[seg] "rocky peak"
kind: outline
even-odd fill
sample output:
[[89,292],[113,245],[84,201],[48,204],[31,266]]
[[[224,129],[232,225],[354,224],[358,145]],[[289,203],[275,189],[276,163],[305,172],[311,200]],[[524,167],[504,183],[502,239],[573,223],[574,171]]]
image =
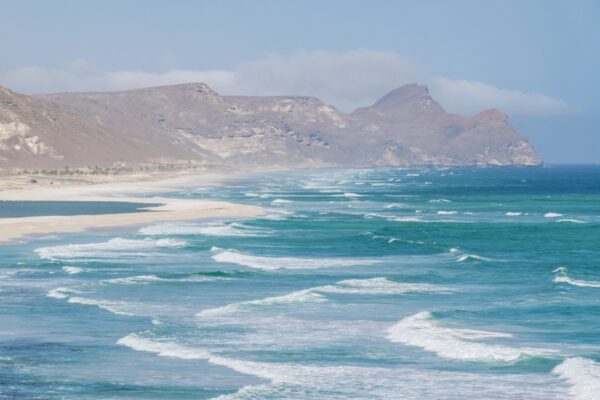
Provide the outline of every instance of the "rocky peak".
[[442,108],[431,96],[426,85],[412,84],[407,84],[390,92],[373,104],[372,108],[387,114],[395,114],[399,116],[405,116],[409,114],[413,116],[421,114],[425,112],[443,112]]
[[508,115],[498,109],[494,108],[492,109],[485,110],[473,117],[476,121],[481,123],[494,121],[503,122],[507,122],[508,118]]

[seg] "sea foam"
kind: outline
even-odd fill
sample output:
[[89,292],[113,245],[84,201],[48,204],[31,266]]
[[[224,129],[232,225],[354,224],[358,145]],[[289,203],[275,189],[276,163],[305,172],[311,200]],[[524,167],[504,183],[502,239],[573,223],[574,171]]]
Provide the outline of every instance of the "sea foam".
[[449,293],[455,291],[451,288],[431,284],[419,283],[411,283],[395,282],[383,277],[378,277],[367,279],[352,279],[340,281],[334,284],[314,287],[293,292],[285,295],[269,297],[257,300],[253,300],[229,304],[225,306],[203,310],[196,315],[201,318],[227,315],[253,307],[260,306],[287,305],[296,303],[323,302],[329,300],[323,294],[379,295],[395,295],[418,292],[432,292]]
[[218,252],[212,256],[215,261],[225,263],[231,263],[253,268],[265,270],[290,269],[314,269],[334,267],[369,265],[375,264],[379,261],[377,259],[345,258],[303,258],[258,256],[246,254],[233,250],[217,250]]
[[232,223],[228,224],[218,223],[199,224],[167,223],[147,227],[140,229],[139,233],[146,235],[194,235],[217,236],[235,236],[240,237],[263,236],[267,235],[271,232],[262,230],[251,228],[239,223]]
[[515,348],[502,345],[482,343],[481,341],[488,339],[511,338],[512,334],[496,332],[457,328],[451,328],[440,325],[432,316],[430,312],[420,312],[401,320],[387,330],[387,338],[391,341],[421,348],[426,351],[434,353],[440,357],[459,360],[472,361],[505,362],[514,362],[524,357],[531,356],[544,356],[554,354],[551,349]]
[[545,219],[546,218],[555,218],[562,217],[563,215],[563,214],[552,212],[548,212],[544,214]]
[[565,267],[559,267],[554,270],[556,274],[553,280],[556,283],[564,283],[569,284],[573,286],[583,287],[587,287],[600,288],[600,281],[589,281],[574,279],[568,276],[568,269]]
[[121,284],[125,285],[142,284],[148,284],[156,282],[210,282],[218,280],[225,280],[229,278],[224,278],[205,276],[200,276],[194,275],[178,278],[168,278],[160,277],[156,275],[139,275],[128,277],[116,278],[104,280],[100,283],[107,284]]
[[[118,340],[118,344],[139,351],[154,353],[159,356],[187,360],[204,360],[214,365],[225,367],[234,371],[263,379],[268,382],[245,386],[236,392],[217,397],[218,400],[233,400],[271,398],[286,400],[305,398],[387,399],[398,398],[398,393],[402,394],[402,399],[447,398],[449,393],[473,396],[483,392],[496,400],[511,400],[525,395],[552,400],[562,398],[562,393],[545,374],[504,374],[488,375],[483,380],[480,374],[449,371],[421,370],[417,368],[401,368],[371,367],[348,365],[322,365],[252,361],[218,355],[213,351],[180,344],[171,339],[167,340],[140,334],[133,333]],[[523,387],[523,379],[534,384],[530,387]]]
[[103,257],[123,257],[128,255],[137,256],[153,256],[147,250],[162,248],[177,248],[184,247],[188,244],[184,241],[172,239],[161,239],[155,240],[147,238],[143,240],[139,240],[120,238],[114,238],[106,242],[79,244],[73,244],[45,247],[34,249],[40,258],[52,260],[59,259],[73,259]]
[[570,384],[569,392],[575,400],[597,400],[600,395],[600,364],[587,358],[577,357],[573,358],[568,358],[553,369],[553,373],[559,376]]
[[105,300],[99,300],[87,298],[81,296],[82,292],[78,290],[70,288],[59,287],[51,290],[47,293],[47,297],[64,300],[70,303],[86,305],[93,305],[117,315],[122,315],[135,316],[136,314],[127,310],[129,303],[113,301]]

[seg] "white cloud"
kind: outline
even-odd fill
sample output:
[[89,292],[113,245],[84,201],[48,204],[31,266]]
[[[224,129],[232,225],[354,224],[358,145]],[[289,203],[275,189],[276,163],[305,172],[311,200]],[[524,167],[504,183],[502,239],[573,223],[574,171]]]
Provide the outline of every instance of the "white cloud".
[[462,113],[473,114],[487,108],[499,108],[511,115],[545,116],[571,112],[572,108],[563,100],[540,94],[503,89],[481,82],[430,76],[416,63],[395,53],[369,50],[354,50],[341,53],[318,51],[299,51],[289,56],[269,55],[257,60],[245,62],[230,70],[172,70],[162,73],[129,70],[105,71],[84,61],[78,60],[66,64],[60,68],[23,67],[0,74],[0,83],[20,92],[29,93],[44,93],[66,91],[86,91],[117,90],[192,82],[205,82],[221,94],[258,95],[306,95],[315,96],[345,111],[350,111],[357,107],[369,105],[392,89],[411,82],[422,82],[430,85],[433,96],[449,111]]
[[527,93],[516,90],[501,89],[483,82],[463,80],[454,80],[442,77],[438,77],[431,80],[430,86],[432,95],[451,112],[473,114],[488,108],[498,108],[511,115],[544,116],[570,113],[574,109],[563,100],[536,93]]

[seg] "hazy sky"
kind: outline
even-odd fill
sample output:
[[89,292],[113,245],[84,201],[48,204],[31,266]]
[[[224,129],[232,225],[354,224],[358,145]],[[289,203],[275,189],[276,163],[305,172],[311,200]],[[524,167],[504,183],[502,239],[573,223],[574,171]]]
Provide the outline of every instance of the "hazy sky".
[[509,113],[511,123],[532,142],[546,162],[600,162],[600,0],[531,1],[340,1],[258,1],[126,1],[27,1],[0,0],[0,84],[24,93],[84,90],[109,90],[195,81],[204,81],[222,94],[313,94],[345,111],[369,104],[396,87],[409,82],[428,84],[434,97],[449,111],[470,114],[495,106]]

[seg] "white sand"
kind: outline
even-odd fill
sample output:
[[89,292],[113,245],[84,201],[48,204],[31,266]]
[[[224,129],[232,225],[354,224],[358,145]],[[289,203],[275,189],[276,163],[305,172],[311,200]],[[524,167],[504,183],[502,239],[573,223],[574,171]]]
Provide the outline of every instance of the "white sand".
[[93,228],[111,228],[165,221],[187,220],[214,217],[249,217],[261,215],[265,212],[257,207],[217,201],[191,200],[173,199],[156,197],[152,198],[114,197],[126,193],[143,193],[162,192],[182,186],[215,184],[219,181],[216,176],[207,177],[190,176],[150,181],[146,175],[139,180],[133,180],[97,183],[90,182],[76,183],[55,182],[51,185],[47,183],[20,186],[15,190],[13,178],[8,178],[0,182],[0,200],[23,201],[111,201],[161,204],[150,208],[146,211],[130,213],[91,215],[26,217],[18,218],[0,218],[0,243],[14,241],[32,235],[55,233],[77,232]]

